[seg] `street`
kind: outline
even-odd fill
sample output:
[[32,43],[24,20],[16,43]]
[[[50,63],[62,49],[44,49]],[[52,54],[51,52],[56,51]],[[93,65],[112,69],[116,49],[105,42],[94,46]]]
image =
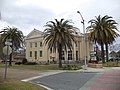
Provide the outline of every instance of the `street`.
[[79,90],[79,88],[80,88],[89,80],[93,77],[95,77],[93,76],[97,74],[95,73],[91,73],[87,72],[89,73],[74,72],[66,72],[62,73],[53,75],[47,76],[33,80],[31,81],[33,82],[44,85],[51,88],[51,89],[56,90]]
[[[116,69],[117,68],[113,69],[111,68],[102,69],[105,71],[95,72],[94,73],[94,68],[92,72],[91,71],[89,72],[71,72],[73,71],[64,72],[57,74],[47,76],[39,78],[32,80],[32,82],[48,87],[53,90],[120,90],[120,68]],[[95,70],[99,70],[101,69],[97,69]]]

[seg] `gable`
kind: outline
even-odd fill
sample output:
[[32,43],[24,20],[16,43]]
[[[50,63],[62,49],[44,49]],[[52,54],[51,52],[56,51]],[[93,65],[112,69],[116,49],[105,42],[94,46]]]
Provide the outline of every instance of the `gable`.
[[43,36],[42,35],[42,32],[36,29],[35,29],[29,33],[26,37],[26,39],[34,38],[39,37]]

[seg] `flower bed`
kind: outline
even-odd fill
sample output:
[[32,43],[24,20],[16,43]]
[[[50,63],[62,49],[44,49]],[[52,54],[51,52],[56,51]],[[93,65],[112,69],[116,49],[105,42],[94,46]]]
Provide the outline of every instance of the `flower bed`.
[[89,62],[88,67],[97,68],[103,68],[103,65],[101,64],[97,64],[99,63],[95,64],[97,63],[90,63]]

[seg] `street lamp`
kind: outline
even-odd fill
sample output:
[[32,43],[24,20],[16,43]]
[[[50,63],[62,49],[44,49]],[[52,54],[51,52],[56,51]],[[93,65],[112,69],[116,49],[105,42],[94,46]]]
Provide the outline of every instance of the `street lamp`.
[[85,25],[84,21],[85,21],[83,18],[83,17],[80,12],[81,11],[77,11],[77,12],[80,16],[82,20],[81,23],[83,24],[83,28],[84,38],[84,69],[86,70],[87,69],[86,60],[86,42],[85,29]]

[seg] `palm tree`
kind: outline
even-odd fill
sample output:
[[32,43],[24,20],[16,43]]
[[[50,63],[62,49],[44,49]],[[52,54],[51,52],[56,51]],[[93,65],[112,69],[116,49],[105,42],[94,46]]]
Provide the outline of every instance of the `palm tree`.
[[54,21],[51,21],[47,22],[45,26],[46,28],[44,31],[43,37],[44,35],[44,40],[45,44],[48,44],[48,49],[53,48],[54,52],[55,51],[57,50],[59,54],[59,67],[62,67],[62,60],[61,62],[62,58],[61,58],[62,56],[62,51],[64,47],[65,51],[67,51],[67,46],[71,51],[72,47],[72,43],[75,42],[76,42],[74,34],[76,29],[78,28],[74,27],[72,27],[74,26],[69,23],[73,23],[68,20],[63,21],[65,20],[63,19],[62,18],[59,22],[56,18],[54,23]]
[[105,18],[106,22],[105,20],[105,25],[106,25],[104,29],[105,31],[106,36],[105,41],[106,55],[106,60],[108,63],[108,44],[112,44],[114,40],[115,42],[115,38],[119,36],[119,34],[115,31],[118,31],[117,26],[116,27],[117,23],[115,22],[116,21],[112,19],[112,17],[106,15]]
[[103,63],[105,63],[104,52],[104,44],[106,47],[106,57],[108,61],[108,44],[114,43],[112,42],[116,40],[115,39],[118,35],[116,31],[117,29],[116,24],[118,24],[114,21],[116,20],[112,20],[112,17],[111,17],[107,15],[106,15],[103,17],[102,18],[99,14],[98,18],[97,16],[96,19],[93,19],[88,22],[92,24],[86,28],[90,31],[89,39],[94,42],[99,44],[101,47],[102,55],[102,59]]
[[1,40],[1,33],[0,36],[0,59],[3,60],[4,60],[3,56],[4,58],[3,51],[4,50],[2,50],[4,46],[4,45]]
[[2,33],[2,38],[1,36],[2,40],[2,43],[5,43],[7,39],[11,39],[12,41],[11,40],[12,44],[11,46],[12,50],[12,54],[11,52],[10,57],[9,65],[11,66],[12,65],[11,60],[12,62],[12,56],[13,52],[15,49],[19,49],[23,44],[24,35],[23,35],[22,31],[18,30],[18,28],[14,27],[12,27],[12,28],[8,26],[9,27],[5,27],[0,33]]

